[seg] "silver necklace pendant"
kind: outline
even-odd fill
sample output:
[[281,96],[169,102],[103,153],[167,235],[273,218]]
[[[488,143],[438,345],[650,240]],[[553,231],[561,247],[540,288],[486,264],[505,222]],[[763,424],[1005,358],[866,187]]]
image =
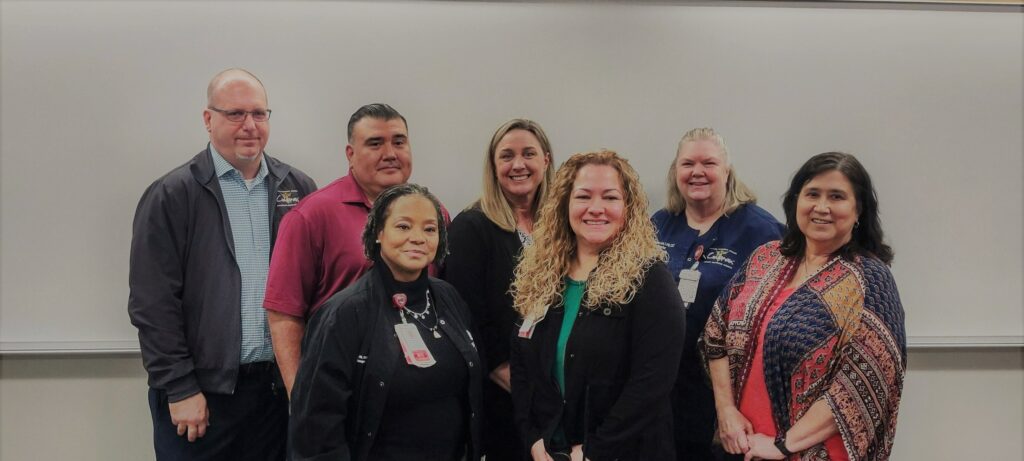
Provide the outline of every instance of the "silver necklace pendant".
[[435,339],[441,339],[442,337],[441,335],[435,327],[433,330],[432,328],[433,335]]

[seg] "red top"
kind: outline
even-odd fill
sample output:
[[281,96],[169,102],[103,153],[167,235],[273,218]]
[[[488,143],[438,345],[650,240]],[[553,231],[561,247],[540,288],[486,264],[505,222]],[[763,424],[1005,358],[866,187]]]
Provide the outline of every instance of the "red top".
[[[279,228],[269,269],[264,304],[266,309],[297,317],[307,318],[330,297],[354,282],[373,265],[365,256],[362,241],[362,235],[372,204],[353,177],[349,174],[306,196],[283,218]],[[442,206],[445,224],[450,222],[447,210]],[[428,270],[431,275],[437,275],[437,268],[432,264]]]
[[[753,432],[764,434],[774,438],[778,434],[772,415],[772,411],[764,373],[763,349],[766,327],[768,323],[788,297],[794,292],[795,288],[788,288],[780,291],[776,297],[771,303],[758,331],[758,342],[751,363],[750,371],[740,399],[739,410],[749,421],[753,427]],[[848,461],[849,457],[842,442],[841,436],[837,433],[832,436],[825,441],[825,447],[831,459],[837,461]]]
[[283,219],[280,225],[269,270],[264,301],[264,308],[293,316],[306,318],[329,297],[357,280],[372,264],[364,255],[361,236],[367,220],[371,203],[351,175],[346,175],[302,199]]

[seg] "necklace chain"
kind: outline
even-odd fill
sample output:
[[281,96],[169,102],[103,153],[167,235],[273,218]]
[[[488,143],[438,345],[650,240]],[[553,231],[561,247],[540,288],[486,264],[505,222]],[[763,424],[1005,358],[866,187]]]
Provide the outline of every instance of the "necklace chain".
[[435,311],[434,324],[432,327],[427,326],[421,319],[425,319],[429,314],[431,306],[431,300],[430,291],[427,289],[426,296],[426,306],[422,312],[416,312],[410,309],[405,305],[400,312],[404,321],[404,312],[408,311],[413,320],[424,328],[429,330],[435,339],[440,339],[441,335],[438,330],[439,322],[439,317]]
[[426,298],[426,305],[423,311],[419,312],[414,311],[407,306],[403,306],[404,310],[409,312],[410,315],[415,319],[425,319],[427,315],[429,315],[431,305],[430,300],[430,293],[427,289]]
[[811,264],[806,256],[805,256],[801,262],[798,269],[798,275],[801,281],[805,281],[810,278],[818,272],[824,267],[829,265],[836,257],[827,260],[822,264],[817,267],[812,271],[810,268]]

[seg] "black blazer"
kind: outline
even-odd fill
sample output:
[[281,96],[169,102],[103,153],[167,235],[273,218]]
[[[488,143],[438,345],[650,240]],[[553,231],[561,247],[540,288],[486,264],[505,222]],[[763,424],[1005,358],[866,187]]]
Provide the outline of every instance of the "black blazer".
[[[289,424],[291,459],[296,461],[325,460],[367,460],[381,421],[396,360],[402,353],[391,322],[386,315],[386,309],[391,309],[391,303],[375,270],[371,269],[356,282],[330,298],[312,317],[302,345],[302,356],[291,398],[291,414]],[[470,331],[469,313],[455,289],[444,281],[430,278],[430,290],[435,296],[441,329],[461,353],[466,362],[469,379],[468,391],[469,412],[466,419],[470,425],[469,443],[466,460],[480,460],[480,389],[482,377],[480,362]]]
[[632,301],[624,305],[603,305],[592,311],[582,307],[566,346],[564,402],[553,373],[557,340],[565,310],[561,305],[553,306],[542,321],[538,322],[531,339],[515,337],[512,343],[511,362],[516,422],[527,448],[542,437],[548,446],[560,420],[567,440],[573,445],[583,443],[584,455],[592,461],[611,460],[675,460],[670,396],[682,352],[685,323],[684,309],[673,278],[663,263],[657,262],[646,272],[642,285]]

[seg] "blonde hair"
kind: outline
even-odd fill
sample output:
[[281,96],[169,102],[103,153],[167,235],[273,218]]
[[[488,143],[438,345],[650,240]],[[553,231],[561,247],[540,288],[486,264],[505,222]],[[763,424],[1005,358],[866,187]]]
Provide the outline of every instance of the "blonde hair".
[[734,168],[729,158],[729,154],[724,139],[713,128],[707,127],[690,129],[679,141],[676,154],[671,162],[667,177],[667,193],[666,210],[677,215],[683,212],[686,207],[686,202],[680,191],[676,182],[677,166],[678,157],[685,143],[699,141],[712,141],[717,145],[727,166],[727,172],[728,176],[726,184],[725,200],[723,206],[725,214],[729,214],[742,205],[749,203],[756,203],[757,198],[753,191],[746,186],[737,176]]
[[541,203],[554,176],[554,162],[550,143],[543,129],[536,122],[525,119],[512,119],[499,127],[493,135],[487,151],[487,157],[484,163],[483,188],[482,196],[468,208],[478,207],[488,219],[504,230],[510,232],[515,231],[517,223],[515,215],[498,182],[496,167],[494,158],[498,145],[504,136],[514,130],[522,130],[530,132],[537,138],[544,155],[548,158],[548,163],[531,205],[535,220]]
[[637,174],[627,161],[611,151],[605,151],[575,154],[558,169],[547,199],[543,202],[534,231],[534,244],[526,249],[522,259],[515,272],[515,279],[511,287],[515,308],[522,316],[538,320],[545,315],[549,306],[560,303],[564,286],[564,279],[576,254],[576,237],[570,226],[568,218],[568,206],[574,181],[581,168],[587,165],[607,165],[617,170],[623,187],[625,208],[623,228],[609,246],[600,253],[597,265],[588,279],[586,294],[580,305],[593,311],[601,304],[625,304],[632,300],[643,281],[646,271],[654,262],[667,260],[664,252],[657,244],[654,228],[647,214],[647,199]]

